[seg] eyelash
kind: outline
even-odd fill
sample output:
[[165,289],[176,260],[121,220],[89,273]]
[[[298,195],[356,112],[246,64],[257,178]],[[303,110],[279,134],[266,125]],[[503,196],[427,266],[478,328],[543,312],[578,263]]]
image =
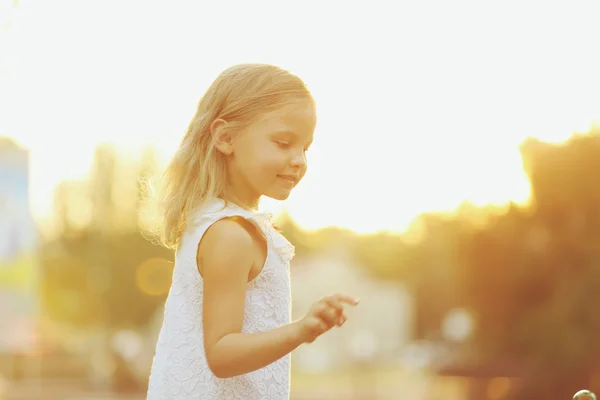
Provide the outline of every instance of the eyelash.
[[284,148],[284,149],[289,147],[290,145],[290,143],[286,141],[283,141],[279,140],[275,142],[277,143],[279,147]]
[[[289,148],[290,144],[290,142],[284,141],[276,141],[277,144],[280,148],[285,149]],[[310,149],[306,148],[304,150],[305,153],[309,151],[308,150]]]

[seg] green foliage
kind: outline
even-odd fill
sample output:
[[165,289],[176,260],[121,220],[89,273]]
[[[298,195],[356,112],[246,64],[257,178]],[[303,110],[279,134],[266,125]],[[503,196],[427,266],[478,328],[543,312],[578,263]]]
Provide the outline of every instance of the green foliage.
[[[154,173],[148,160],[152,160],[152,155],[146,152],[140,164],[131,169],[131,165],[124,164],[110,146],[100,146],[97,151],[91,177],[88,182],[67,182],[59,188],[56,198],[56,206],[61,230],[56,240],[48,240],[42,245],[41,258],[43,273],[42,288],[45,310],[48,316],[68,324],[82,327],[97,326],[114,329],[142,327],[148,322],[159,305],[163,302],[170,283],[171,252],[153,244],[140,233],[137,215],[140,199],[140,177],[146,177]],[[164,282],[148,282],[148,260],[155,260],[154,265],[160,267],[159,276]]]

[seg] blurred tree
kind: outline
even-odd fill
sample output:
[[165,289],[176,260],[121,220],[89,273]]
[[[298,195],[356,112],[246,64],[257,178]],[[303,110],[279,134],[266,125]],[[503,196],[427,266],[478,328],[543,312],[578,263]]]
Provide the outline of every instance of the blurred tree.
[[[472,309],[477,319],[475,335],[468,344],[469,367],[460,374],[478,375],[482,369],[498,376],[520,376],[522,384],[506,396],[511,399],[566,399],[583,386],[599,392],[598,380],[600,352],[600,314],[592,307],[600,292],[600,151],[600,132],[596,131],[575,137],[562,144],[550,144],[531,139],[524,142],[521,148],[524,168],[530,179],[532,194],[531,205],[520,207],[512,204],[504,208],[478,208],[465,204],[452,216],[434,214],[421,216],[415,222],[420,231],[415,240],[410,232],[402,237],[375,235],[360,238],[356,247],[357,257],[376,274],[387,279],[398,279],[409,283],[416,300],[416,338],[441,339],[441,320],[452,307]],[[483,393],[473,393],[473,399],[480,399]]]
[[460,212],[466,214],[461,217],[455,214],[447,215],[430,213],[418,216],[405,234],[401,235],[382,233],[358,237],[354,246],[355,256],[368,271],[380,279],[401,281],[410,288],[416,302],[414,339],[439,339],[441,334],[441,323],[445,315],[454,308],[459,307],[462,301],[460,274],[458,273],[459,245],[467,233],[472,231],[474,226],[481,223],[481,212],[475,212],[471,207],[464,205]]
[[[92,218],[90,230],[109,234],[114,227],[115,205],[113,201],[113,187],[116,180],[117,155],[113,146],[109,144],[101,144],[96,149],[90,179],[88,183],[89,196],[92,203]],[[122,174],[125,171],[117,171]]]
[[356,238],[356,244],[353,246],[354,254],[359,264],[365,266],[369,272],[382,279],[403,281],[407,279],[409,275],[413,271],[406,267],[407,263],[407,258],[414,254],[411,250],[411,246],[404,241],[400,236],[388,233],[376,233],[378,234],[364,235]]
[[591,135],[575,136],[565,143],[555,146],[530,139],[522,145],[523,163],[531,181],[532,205],[528,208],[512,208],[505,214],[494,218],[489,225],[476,233],[461,245],[465,303],[477,311],[478,323],[476,342],[483,363],[492,363],[509,358],[518,360],[527,370],[519,391],[510,395],[515,399],[566,399],[579,389],[590,385],[592,375],[598,371],[600,324],[600,314],[592,307],[600,291],[600,135],[595,131]]
[[[142,326],[147,323],[157,308],[163,301],[170,282],[171,252],[161,247],[154,245],[141,235],[137,225],[137,215],[130,218],[135,224],[122,222],[115,216],[136,213],[140,202],[140,178],[147,178],[155,172],[155,157],[151,150],[145,151],[139,164],[129,176],[128,184],[131,190],[121,186],[116,194],[114,189],[117,176],[125,177],[132,162],[119,162],[119,157],[111,145],[102,145],[97,148],[90,178],[88,182],[62,182],[57,188],[55,195],[55,208],[61,230],[57,239],[43,244],[41,257],[45,272],[43,285],[45,302],[48,314],[61,321],[79,326],[101,326],[110,331],[125,328]],[[161,278],[169,281],[158,285],[147,282],[149,275],[158,268]],[[132,198],[115,201],[116,196]],[[155,260],[150,265],[147,260]],[[128,207],[125,211],[118,208]]]
[[316,231],[305,231],[298,226],[287,212],[283,212],[274,223],[277,228],[295,247],[295,252],[297,256],[301,256],[321,250],[336,243],[338,244],[341,242],[352,244],[354,243],[356,236],[353,232],[335,227],[324,228]]

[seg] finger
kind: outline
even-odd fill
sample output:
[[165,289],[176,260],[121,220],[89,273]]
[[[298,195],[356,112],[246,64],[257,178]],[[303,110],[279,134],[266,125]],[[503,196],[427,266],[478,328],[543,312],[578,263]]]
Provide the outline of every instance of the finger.
[[329,308],[328,304],[325,302],[317,302],[319,303],[315,304],[312,310],[312,314],[316,315],[317,316],[321,315],[326,310]]
[[338,300],[339,299],[335,296],[329,296],[326,300],[327,304],[334,309],[335,309],[335,311],[339,313],[343,312],[343,307],[342,302]]
[[338,316],[337,312],[334,309],[330,308],[325,308],[319,315],[320,318],[330,327],[337,324]]
[[346,295],[342,294],[336,294],[331,297],[335,297],[339,302],[345,303],[351,305],[355,305],[359,304],[360,300],[360,299]]
[[347,316],[345,312],[342,313],[342,314],[338,316],[337,324],[338,326],[342,326],[346,321],[347,320]]
[[327,321],[321,320],[319,324],[320,332],[321,333],[323,333],[330,329],[330,325],[329,325],[325,322]]

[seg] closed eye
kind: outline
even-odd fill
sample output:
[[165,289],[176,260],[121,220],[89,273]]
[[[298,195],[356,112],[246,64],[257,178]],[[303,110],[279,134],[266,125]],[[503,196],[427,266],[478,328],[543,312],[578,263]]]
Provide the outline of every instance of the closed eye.
[[286,149],[290,147],[290,142],[283,140],[275,140],[276,144],[283,149]]

